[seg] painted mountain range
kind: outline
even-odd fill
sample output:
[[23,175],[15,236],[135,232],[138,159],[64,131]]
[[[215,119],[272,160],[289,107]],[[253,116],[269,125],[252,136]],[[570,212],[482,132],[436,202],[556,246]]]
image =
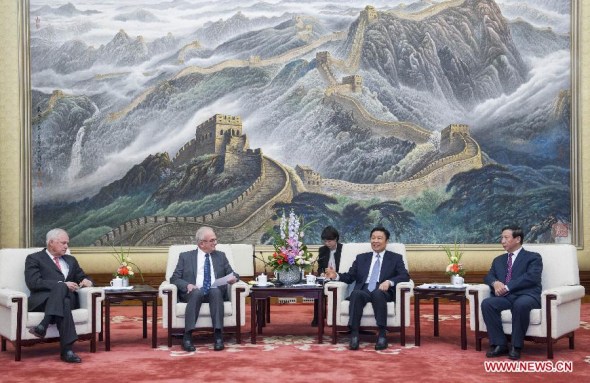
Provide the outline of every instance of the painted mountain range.
[[[546,242],[567,241],[569,233],[555,229],[571,225],[570,171],[570,90],[569,1],[421,1],[403,5],[402,1],[375,1],[370,6],[354,1],[316,1],[267,3],[250,1],[120,1],[115,5],[100,1],[80,1],[57,6],[52,2],[31,0],[32,121],[35,243],[40,244],[47,229],[56,225],[68,229],[76,246],[113,244],[160,245],[190,241],[190,233],[202,223],[213,225],[225,241],[264,242],[278,212],[292,208],[317,224],[308,238],[319,244],[319,230],[330,223],[340,229],[346,241],[364,240],[371,226],[381,224],[391,228],[396,240],[408,243],[495,242],[501,225],[517,222],[529,232],[528,240]],[[197,127],[215,116],[239,116],[239,136],[227,135],[221,150],[208,152],[197,145],[191,156],[179,158],[180,151],[200,136]]]

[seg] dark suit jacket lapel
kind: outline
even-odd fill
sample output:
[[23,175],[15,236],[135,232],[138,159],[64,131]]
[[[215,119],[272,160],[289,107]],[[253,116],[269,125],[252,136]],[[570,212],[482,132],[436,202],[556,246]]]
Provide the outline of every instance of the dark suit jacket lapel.
[[219,252],[218,251],[214,251],[211,255],[211,260],[214,271],[214,277],[215,279],[220,278],[225,276],[223,275],[219,275],[223,268],[223,265],[221,261],[221,256]]
[[189,253],[189,257],[190,266],[192,273],[193,281],[186,281],[193,284],[197,284],[196,283],[198,268],[198,249],[194,250]]
[[373,254],[371,251],[370,253],[366,253],[366,254],[363,258],[362,273],[363,278],[362,282],[363,284],[368,282],[371,265],[372,258]]
[[[528,257],[528,252],[523,248],[519,253],[512,265],[512,276],[515,277],[522,275],[523,273],[522,267],[525,265]],[[507,265],[506,267],[506,274],[507,272]]]
[[66,276],[66,280],[68,280],[73,277],[74,270],[74,266],[73,257],[68,255],[65,255],[61,258],[67,263],[68,267],[68,275]]
[[385,251],[384,256],[383,254],[379,278],[379,283],[383,282],[387,277],[387,275],[384,275],[384,271],[390,270],[394,269],[392,264],[393,260],[393,258],[392,254],[388,254],[388,251]]
[[343,244],[339,243],[337,245],[337,249],[334,255],[336,266],[336,270],[339,270],[341,255]]

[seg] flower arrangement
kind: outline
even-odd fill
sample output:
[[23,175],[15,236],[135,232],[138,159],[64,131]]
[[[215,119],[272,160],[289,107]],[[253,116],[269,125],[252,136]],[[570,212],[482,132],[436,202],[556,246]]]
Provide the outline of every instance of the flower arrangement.
[[280,222],[278,233],[274,232],[272,233],[274,240],[274,253],[268,257],[268,266],[272,267],[274,271],[285,271],[292,266],[296,266],[307,271],[311,271],[313,264],[312,260],[313,254],[307,248],[303,242],[304,232],[313,222],[303,226],[303,221],[302,217],[297,217],[292,209],[287,219],[284,210]]
[[118,266],[117,271],[113,274],[115,277],[126,278],[131,278],[135,276],[134,268],[136,268],[140,275],[143,283],[144,279],[142,273],[139,267],[132,260],[129,254],[131,249],[124,250],[122,246],[118,251],[113,245],[113,252],[112,256],[118,261]]
[[452,248],[449,246],[442,246],[447,256],[449,263],[446,269],[446,275],[456,275],[463,276],[466,271],[460,261],[463,255],[463,251],[462,251],[457,243],[455,243]]

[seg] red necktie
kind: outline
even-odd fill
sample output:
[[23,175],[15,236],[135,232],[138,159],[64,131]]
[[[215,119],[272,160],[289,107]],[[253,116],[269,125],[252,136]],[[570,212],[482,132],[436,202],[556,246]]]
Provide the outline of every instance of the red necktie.
[[511,279],[512,269],[512,258],[514,254],[513,253],[509,253],[508,261],[507,266],[507,273],[506,277],[505,284],[508,284],[509,283]]
[[53,258],[56,265],[61,272],[62,270],[59,260],[59,257],[55,257]]

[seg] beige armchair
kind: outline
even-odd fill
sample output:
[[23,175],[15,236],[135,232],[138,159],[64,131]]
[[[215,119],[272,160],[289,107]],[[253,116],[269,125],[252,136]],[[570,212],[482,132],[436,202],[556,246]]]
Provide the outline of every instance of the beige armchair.
[[[178,291],[176,285],[170,283],[170,279],[176,267],[180,253],[196,249],[196,245],[174,245],[169,248],[166,272],[166,280],[159,286],[159,294],[162,300],[163,314],[163,328],[168,329],[168,347],[172,346],[172,335],[182,335],[184,330],[186,303],[178,302]],[[224,302],[224,332],[236,333],[236,343],[241,343],[241,326],[245,325],[245,298],[249,293],[250,289],[247,283],[239,281],[231,285],[230,301]],[[216,249],[225,253],[231,266],[241,277],[254,275],[254,269],[253,246],[242,244],[217,244]],[[213,332],[211,317],[208,304],[202,304],[195,328]]]
[[[543,262],[541,308],[531,310],[530,324],[525,339],[540,343],[547,343],[547,359],[553,359],[553,343],[559,339],[565,337],[569,339],[569,348],[574,349],[574,332],[580,325],[581,300],[585,293],[584,287],[580,285],[578,262],[576,248],[571,245],[548,244],[544,245],[534,244],[524,244],[524,248],[530,251],[537,252],[541,255]],[[470,303],[470,329],[475,332],[476,350],[480,351],[483,338],[487,337],[487,329],[481,311],[481,301],[491,294],[489,286],[482,284],[469,286],[466,293]],[[510,334],[512,326],[510,310],[504,310],[501,315],[505,334]]]
[[[12,343],[15,349],[15,361],[21,361],[21,347],[43,342],[59,341],[59,334],[55,325],[49,325],[45,339],[39,339],[29,333],[29,330],[39,324],[44,316],[44,312],[28,312],[28,298],[30,292],[25,283],[24,272],[26,256],[43,249],[39,248],[22,248],[20,249],[0,249],[0,324],[1,350],[6,352],[8,340]],[[101,331],[101,305],[104,298],[104,294],[101,288],[81,288],[78,293],[80,308],[72,311],[77,334],[81,340],[90,340],[90,352],[96,352],[96,333]]]
[[[325,284],[325,293],[327,297],[327,325],[332,327],[332,343],[337,343],[337,331],[348,329],[349,313],[349,301],[345,299],[350,295],[353,285],[348,285],[342,282],[332,281]],[[410,281],[396,284],[396,301],[387,303],[387,311],[388,315],[387,322],[388,332],[400,332],[400,338],[401,346],[405,345],[405,328],[410,325],[410,299],[413,294],[414,282]],[[343,245],[340,264],[338,272],[347,272],[358,254],[372,251],[370,243],[348,243]],[[373,309],[371,305],[367,304],[363,311],[361,322],[361,330],[377,330]],[[405,245],[400,243],[389,243],[386,249],[402,255],[407,270],[409,270],[406,256]]]

